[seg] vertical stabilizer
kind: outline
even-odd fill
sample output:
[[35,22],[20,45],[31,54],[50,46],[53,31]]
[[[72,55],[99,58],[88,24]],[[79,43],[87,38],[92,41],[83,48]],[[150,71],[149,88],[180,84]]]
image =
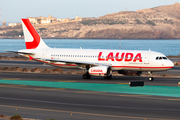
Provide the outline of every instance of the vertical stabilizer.
[[37,32],[33,26],[30,22],[29,19],[20,19],[22,20],[22,24],[24,36],[25,39],[26,49],[36,49],[49,48],[44,42]]

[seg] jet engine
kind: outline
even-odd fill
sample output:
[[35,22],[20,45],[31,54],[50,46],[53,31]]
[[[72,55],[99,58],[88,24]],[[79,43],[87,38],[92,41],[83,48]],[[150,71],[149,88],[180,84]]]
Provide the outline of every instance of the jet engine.
[[95,76],[102,76],[106,78],[111,78],[112,76],[112,72],[111,67],[107,66],[97,66],[89,68],[89,74]]
[[121,74],[125,75],[129,76],[127,75],[132,76],[132,75],[135,76],[140,76],[142,73],[142,71],[131,71],[119,70],[118,73]]

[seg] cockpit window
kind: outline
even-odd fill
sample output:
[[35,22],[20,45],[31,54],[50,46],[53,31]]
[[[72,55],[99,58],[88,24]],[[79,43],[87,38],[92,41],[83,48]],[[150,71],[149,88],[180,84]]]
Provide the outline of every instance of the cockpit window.
[[156,57],[156,60],[167,60],[167,57]]
[[167,60],[167,57],[163,57],[164,60]]

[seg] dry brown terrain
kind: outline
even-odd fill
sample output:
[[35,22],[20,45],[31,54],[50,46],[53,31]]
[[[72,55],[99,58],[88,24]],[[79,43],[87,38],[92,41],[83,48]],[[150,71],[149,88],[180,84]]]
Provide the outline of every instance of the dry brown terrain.
[[[178,3],[174,3],[176,4],[163,6],[134,11],[121,11],[117,13],[108,14],[97,18],[91,18],[85,19],[84,17],[83,21],[77,22],[62,23],[58,22],[53,23],[44,25],[45,24],[38,25],[34,25],[37,30],[43,38],[81,38],[114,39],[179,39],[180,37],[180,4]],[[9,27],[4,28],[0,28],[1,33],[6,30],[6,35],[4,32],[4,36],[11,36],[11,34],[14,34],[14,38],[17,34],[22,34],[22,30],[21,26],[17,26],[13,28]]]

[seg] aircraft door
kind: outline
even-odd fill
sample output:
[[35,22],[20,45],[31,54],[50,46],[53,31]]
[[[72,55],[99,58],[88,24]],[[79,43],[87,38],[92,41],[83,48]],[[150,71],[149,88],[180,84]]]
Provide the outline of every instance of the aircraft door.
[[149,64],[149,60],[150,54],[148,52],[145,56],[144,60],[144,64]]

